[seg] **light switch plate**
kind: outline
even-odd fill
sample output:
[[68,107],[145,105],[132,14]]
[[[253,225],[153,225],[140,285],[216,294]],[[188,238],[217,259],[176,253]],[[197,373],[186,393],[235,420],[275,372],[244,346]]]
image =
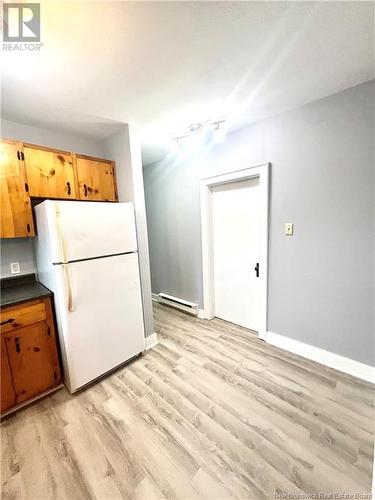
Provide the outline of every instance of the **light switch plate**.
[[14,263],[10,263],[10,270],[11,274],[19,274],[20,272],[20,266],[19,262],[12,262]]
[[285,223],[285,235],[293,235],[294,229],[294,224],[292,223]]

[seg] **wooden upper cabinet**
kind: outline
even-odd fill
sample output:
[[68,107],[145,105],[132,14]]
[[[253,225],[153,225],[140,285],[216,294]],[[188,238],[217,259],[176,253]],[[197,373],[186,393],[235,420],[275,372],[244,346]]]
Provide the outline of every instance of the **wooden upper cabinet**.
[[70,199],[78,199],[75,187],[75,180],[73,159],[70,153],[32,145],[24,144],[23,151],[30,197]]
[[76,155],[76,164],[79,189],[79,199],[84,200],[109,201],[117,201],[117,194],[114,165],[114,162],[80,155]]
[[1,238],[9,238],[35,236],[30,198],[27,189],[24,164],[21,153],[22,149],[22,145],[16,142],[2,140],[0,143],[0,170],[1,192]]
[[15,140],[8,140],[2,139],[0,143],[0,196],[1,209],[0,238],[13,238],[35,236],[31,202],[31,197],[40,198],[103,201],[118,201],[117,192],[114,161],[106,160],[19,142]]

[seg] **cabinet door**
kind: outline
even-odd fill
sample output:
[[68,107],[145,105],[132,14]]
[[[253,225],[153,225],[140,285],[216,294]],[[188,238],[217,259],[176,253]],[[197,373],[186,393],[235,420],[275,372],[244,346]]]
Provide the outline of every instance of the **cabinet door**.
[[24,164],[21,158],[21,146],[15,142],[0,141],[0,171],[1,193],[1,238],[9,238],[35,236],[30,198],[27,192]]
[[25,162],[26,172],[30,196],[35,197],[69,199],[76,199],[76,195],[74,169],[72,157],[70,153],[58,151],[46,148],[37,147],[30,145],[24,145],[23,149]]
[[18,404],[36,395],[54,387],[60,383],[60,375],[55,340],[53,333],[45,321],[18,329],[11,333],[5,335],[10,367],[12,375],[17,405]]
[[16,405],[15,395],[12,380],[9,364],[6,346],[5,337],[1,336],[1,387],[1,395],[0,412],[2,413],[12,407]]
[[115,180],[115,175],[113,162],[77,155],[76,164],[80,198],[82,200],[112,201],[116,201],[117,199]]

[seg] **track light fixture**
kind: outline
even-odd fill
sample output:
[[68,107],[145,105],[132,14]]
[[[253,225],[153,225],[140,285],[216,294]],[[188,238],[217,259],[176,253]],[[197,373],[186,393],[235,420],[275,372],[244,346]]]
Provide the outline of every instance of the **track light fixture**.
[[196,122],[190,125],[185,133],[179,136],[173,137],[173,141],[176,141],[177,145],[181,146],[185,138],[191,137],[192,135],[201,133],[205,129],[212,129],[216,134],[219,130],[222,131],[225,120],[226,119],[222,118],[213,120],[211,119],[201,122]]

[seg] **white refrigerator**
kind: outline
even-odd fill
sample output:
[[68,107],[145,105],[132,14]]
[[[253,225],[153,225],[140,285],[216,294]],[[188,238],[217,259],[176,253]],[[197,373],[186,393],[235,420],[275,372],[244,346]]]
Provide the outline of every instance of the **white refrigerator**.
[[39,281],[53,292],[60,345],[64,371],[64,380],[70,392],[74,392],[140,353],[144,350],[144,327],[134,208],[133,203],[121,203],[58,201],[47,200],[35,207],[37,234],[35,241],[35,249]]

